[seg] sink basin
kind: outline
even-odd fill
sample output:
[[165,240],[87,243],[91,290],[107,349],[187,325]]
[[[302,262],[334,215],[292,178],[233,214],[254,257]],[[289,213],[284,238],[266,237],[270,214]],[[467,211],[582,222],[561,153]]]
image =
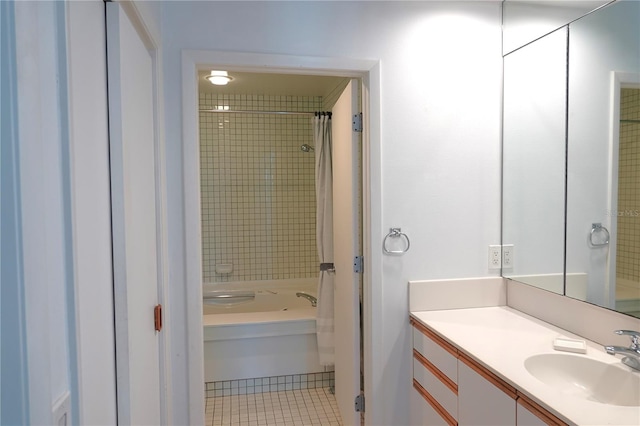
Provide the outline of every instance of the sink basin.
[[622,406],[640,406],[640,372],[632,372],[620,363],[609,364],[584,356],[551,353],[535,355],[526,359],[524,364],[527,371],[533,376],[547,385],[565,394],[604,404]]

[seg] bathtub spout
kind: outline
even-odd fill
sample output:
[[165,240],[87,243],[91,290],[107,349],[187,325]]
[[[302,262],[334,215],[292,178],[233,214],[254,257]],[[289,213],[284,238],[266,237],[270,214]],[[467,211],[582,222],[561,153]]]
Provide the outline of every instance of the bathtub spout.
[[317,298],[307,293],[303,292],[297,292],[296,295],[298,297],[302,297],[310,301],[313,308],[317,306]]

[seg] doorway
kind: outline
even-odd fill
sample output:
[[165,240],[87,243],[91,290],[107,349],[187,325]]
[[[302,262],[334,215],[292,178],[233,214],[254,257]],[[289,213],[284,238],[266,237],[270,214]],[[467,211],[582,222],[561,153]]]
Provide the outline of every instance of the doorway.
[[[361,132],[352,131],[352,111],[359,111],[358,81],[340,77],[304,75],[247,73],[228,70],[229,85],[211,85],[209,71],[199,71],[200,182],[204,308],[204,358],[206,397],[206,424],[218,424],[229,419],[234,405],[247,406],[249,419],[275,415],[276,406],[263,411],[260,406],[275,398],[302,399],[319,410],[284,410],[280,415],[305,423],[316,419],[328,424],[342,424],[338,410],[347,415],[355,395],[360,393],[360,332],[348,323],[359,324],[360,304],[360,274],[349,274],[354,251],[361,254],[361,196],[360,192]],[[322,193],[323,209],[316,207],[316,189],[327,187],[316,183],[317,160],[331,158],[335,183],[328,209],[333,211],[333,220],[322,219],[327,207]],[[329,321],[341,324],[334,336],[339,345],[331,359],[324,359],[315,333],[326,328],[325,322],[316,324],[316,319],[330,311],[336,311]],[[319,272],[318,241],[328,244],[327,236],[335,241],[335,272]],[[315,137],[314,123],[329,117],[333,110],[333,141],[323,142]],[[335,397],[334,364],[340,374]],[[264,320],[269,322],[270,329],[262,331]],[[331,293],[326,293],[328,279]]]
[[640,248],[637,243],[640,232],[640,227],[637,220],[640,215],[640,195],[638,163],[640,156],[639,144],[640,140],[640,86],[632,84],[622,84],[619,90],[619,108],[618,121],[619,125],[617,151],[618,156],[617,167],[617,202],[616,209],[612,211],[612,221],[615,221],[616,236],[615,259],[615,266],[612,274],[615,278],[615,304],[614,308],[618,311],[640,318],[640,270],[638,266],[640,259]]
[[[193,219],[200,216],[199,169],[194,171],[193,166],[199,163],[198,153],[199,149],[194,142],[198,140],[196,111],[188,105],[198,105],[195,83],[198,70],[209,70],[223,68],[220,63],[227,63],[226,68],[242,71],[254,72],[256,68],[260,71],[286,72],[295,67],[297,73],[332,75],[343,77],[364,77],[363,103],[366,123],[368,110],[368,86],[370,77],[369,72],[377,67],[377,61],[350,61],[349,69],[329,72],[325,70],[299,68],[301,58],[286,58],[270,57],[265,59],[265,55],[255,55],[261,58],[247,58],[254,55],[207,52],[191,52],[183,56],[183,66],[185,70],[185,89],[183,93],[186,107],[183,117],[185,121],[184,131],[185,157],[184,177],[185,181],[186,251],[187,294],[189,346],[201,350],[190,352],[189,359],[193,361],[189,363],[190,388],[196,396],[198,388],[202,389],[203,370],[196,368],[202,361],[202,316],[202,282],[201,247],[199,237],[200,220],[195,227]],[[370,176],[367,126],[365,124],[363,159],[365,164],[362,168],[363,182],[363,215],[365,227],[363,227],[364,255],[370,254],[370,225],[371,215],[369,211],[371,178]],[[365,265],[364,284],[364,308],[365,312],[364,327],[365,355],[364,382],[367,387],[367,373],[370,369],[371,353],[366,348],[376,342],[367,338],[370,334],[369,325],[373,316],[367,308],[371,306],[372,297],[370,292],[369,269]],[[198,408],[200,413],[204,413],[204,406],[198,407],[198,401],[190,398],[195,404],[191,406],[191,416],[196,419],[203,414],[193,412]],[[352,395],[349,405],[352,408],[356,395]],[[265,63],[270,64],[272,68],[263,67]],[[253,62],[253,67],[247,64]],[[262,68],[256,64],[263,64]]]

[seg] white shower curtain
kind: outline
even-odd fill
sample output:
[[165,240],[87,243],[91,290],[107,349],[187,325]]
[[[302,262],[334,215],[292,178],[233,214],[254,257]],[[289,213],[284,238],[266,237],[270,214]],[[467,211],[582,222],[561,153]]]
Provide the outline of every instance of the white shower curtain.
[[[315,176],[316,188],[316,236],[319,259],[319,263],[333,263],[333,222],[332,155],[331,122],[330,113],[316,113],[313,119],[316,172]],[[319,357],[320,364],[324,366],[334,365],[334,271],[320,271],[318,284],[316,326]]]

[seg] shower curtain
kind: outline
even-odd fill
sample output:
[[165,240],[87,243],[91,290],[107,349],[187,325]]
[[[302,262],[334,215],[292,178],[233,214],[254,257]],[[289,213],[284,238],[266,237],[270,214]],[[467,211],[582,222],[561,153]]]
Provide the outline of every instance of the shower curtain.
[[[313,120],[315,153],[316,211],[316,234],[317,246],[320,264],[333,263],[333,219],[332,162],[331,113],[315,113]],[[317,299],[316,330],[320,364],[324,366],[334,365],[334,272],[321,269],[318,282]]]

